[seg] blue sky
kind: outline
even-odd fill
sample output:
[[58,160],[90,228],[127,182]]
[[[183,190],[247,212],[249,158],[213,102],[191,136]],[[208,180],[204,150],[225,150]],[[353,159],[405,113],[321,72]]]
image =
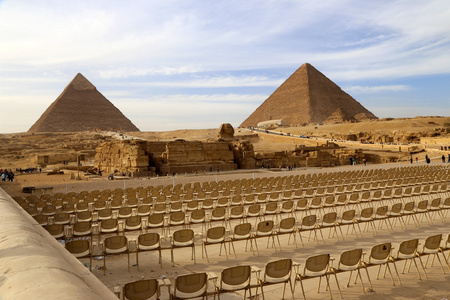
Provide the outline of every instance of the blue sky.
[[191,128],[214,128],[227,121],[237,127],[285,80],[305,62],[309,62],[378,117],[410,117],[431,115],[450,116],[450,1],[356,1],[336,0],[314,1],[255,1],[189,1],[124,1],[106,0],[50,1],[0,0],[0,133],[27,131],[79,71],[87,78],[142,131],[154,131]]

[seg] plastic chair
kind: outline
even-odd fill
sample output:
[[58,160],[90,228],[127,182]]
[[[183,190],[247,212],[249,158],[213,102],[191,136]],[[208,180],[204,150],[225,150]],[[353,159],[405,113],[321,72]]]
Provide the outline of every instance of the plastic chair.
[[206,246],[209,245],[216,244],[220,244],[219,255],[220,256],[221,255],[222,247],[223,246],[224,248],[227,260],[228,260],[228,256],[226,248],[225,239],[225,231],[226,233],[225,227],[222,226],[218,227],[214,227],[207,230],[206,236],[204,240],[202,242],[202,258],[204,258],[204,252],[206,255],[206,257],[209,264],[209,258],[207,252]]
[[280,249],[281,251],[281,247],[280,243],[279,238],[276,231],[274,229],[274,224],[273,220],[268,220],[266,221],[262,221],[258,223],[256,230],[254,234],[255,243],[257,251],[259,254],[258,244],[257,246],[256,238],[263,237],[267,237],[267,248],[269,247],[269,243],[271,237],[272,239],[272,246],[276,249],[275,237],[277,238]]
[[[444,271],[443,265],[440,259],[439,254],[441,251],[440,245],[442,238],[442,234],[438,234],[438,235],[431,236],[426,239],[423,248],[421,252],[419,252],[419,259],[422,256],[427,255],[427,259],[424,265],[426,269],[429,259],[430,255],[434,255],[432,260],[431,265],[433,267],[434,259],[437,258],[443,272],[445,275],[445,269]],[[449,269],[450,269],[450,267],[444,255],[444,260],[446,263]]]
[[[357,275],[360,279],[363,291],[365,294],[365,290],[363,280],[360,271],[361,267],[365,269],[371,288],[373,289],[370,279],[368,271],[362,261],[362,253],[363,255],[362,249],[356,249],[352,250],[346,251],[341,254],[339,262],[337,268],[332,268],[332,271],[336,274],[342,272],[346,272],[350,271],[350,273],[347,284],[348,288],[350,285],[351,278],[353,271],[357,271]],[[338,282],[337,284],[337,285],[341,294],[341,292]],[[357,276],[355,280],[356,282]],[[342,298],[342,293],[341,296]]]
[[[397,255],[394,259],[394,263],[401,260],[405,260],[405,263],[403,267],[402,274],[404,274],[407,262],[410,260],[410,264],[408,269],[408,273],[411,266],[411,262],[414,262],[414,264],[416,268],[419,279],[421,280],[421,278],[419,270],[415,259],[419,257],[418,251],[418,247],[419,243],[418,239],[411,239],[413,240],[404,241],[400,244]],[[421,260],[419,259],[420,262],[426,278],[427,278],[427,275],[425,269]]]
[[49,225],[46,225],[48,226],[44,227],[55,239],[64,239],[64,226],[61,224],[53,224]]
[[[318,229],[320,230],[317,223],[317,219],[316,215],[310,215],[303,217],[302,220],[300,227],[298,228],[298,232],[303,245],[303,241],[301,233],[305,231],[309,231],[308,241],[310,240],[312,231],[314,234],[315,239],[319,244],[319,241],[316,230]],[[324,240],[322,232],[320,231],[323,240]]]
[[395,287],[395,282],[389,265],[390,261],[393,264],[400,282],[400,280],[396,266],[392,257],[391,256],[391,250],[392,246],[391,243],[383,243],[372,247],[370,255],[369,260],[365,265],[367,267],[374,266],[378,265],[379,267],[377,275],[377,280],[379,277],[382,265],[385,265],[389,271],[392,281],[392,282]]
[[293,236],[293,240],[297,248],[296,234],[298,230],[297,226],[296,225],[296,221],[294,217],[287,217],[289,218],[282,219],[280,222],[278,230],[276,234],[278,235],[283,234],[289,234],[288,243],[289,246],[291,236]]
[[250,217],[255,217],[255,227],[259,219],[260,222],[261,220],[261,205],[259,204],[253,204],[248,207],[246,215],[246,219],[248,219]]
[[118,210],[118,218],[120,219],[124,219],[128,218],[132,216],[132,208],[130,207],[120,207]]
[[125,219],[124,227],[125,231],[129,231],[140,230],[142,229],[141,216],[130,216]]
[[208,281],[208,277],[206,273],[195,273],[193,274],[178,276],[175,281],[173,290],[170,294],[170,299],[188,299],[202,297],[202,299],[206,299],[207,297]]
[[[325,277],[327,284],[327,289],[329,292],[331,298],[332,298],[331,287],[330,289],[329,278],[330,273],[329,271],[330,265],[329,267],[330,255],[328,254],[324,254],[320,255],[314,256],[307,258],[304,268],[303,273],[296,273],[295,278],[294,288],[292,293],[295,294],[295,289],[297,281],[299,281],[301,285],[302,293],[305,300],[306,298],[305,293],[303,285],[303,280],[319,277],[321,280],[321,277]],[[320,279],[319,281],[318,288],[318,293],[320,290]],[[334,274],[336,278],[336,282],[337,280],[336,274]]]
[[251,298],[252,298],[251,291],[251,284],[250,286],[251,278],[251,266],[237,266],[225,269],[221,272],[221,276],[219,284],[216,288],[216,292],[219,300],[222,293],[233,292],[240,290],[244,290],[244,299],[246,299],[246,294],[248,289]]
[[246,244],[245,251],[247,251],[248,243],[249,239],[250,241],[250,248],[253,252],[254,255],[253,240],[254,238],[252,234],[252,225],[249,223],[244,223],[235,226],[233,233],[229,240],[231,244],[231,246],[229,250],[231,254],[231,248],[232,246],[235,256],[235,258],[237,258],[234,243],[236,241],[246,240]]
[[169,228],[168,226],[169,235],[171,226],[175,226],[184,225],[186,224],[186,216],[184,212],[183,211],[179,211],[177,212],[173,212],[169,215],[168,224]]
[[330,212],[325,214],[324,213],[321,224],[319,225],[321,229],[324,228],[330,228],[328,236],[328,240],[329,239],[332,231],[333,231],[333,236],[330,237],[334,237],[335,233],[339,241],[339,238],[337,230],[338,225],[339,225],[337,221],[337,213],[335,212]]
[[91,253],[92,255],[91,248],[88,240],[73,240],[73,241],[69,241],[65,243],[65,248],[73,255],[78,259],[83,258],[89,258],[90,260],[89,269],[91,272],[92,268],[92,258]]
[[196,264],[195,252],[194,235],[194,231],[190,229],[180,229],[182,230],[175,231],[171,239],[171,259],[173,267],[174,265],[174,249],[176,248],[187,247],[191,247],[192,249],[192,253],[191,258]]
[[258,285],[256,289],[256,296],[258,293],[258,286],[262,287],[261,288],[263,299],[265,299],[264,290],[264,286],[276,284],[284,283],[283,292],[281,299],[284,299],[285,291],[287,283],[289,282],[292,295],[292,299],[294,299],[292,282],[291,278],[292,268],[292,259],[283,259],[276,261],[270,262],[265,266],[265,270],[263,279],[258,279]]
[[123,300],[140,300],[149,299],[154,296],[159,300],[160,298],[160,285],[158,279],[148,279],[146,280],[145,279],[125,284],[123,288],[122,297]]
[[138,236],[137,244],[136,257],[136,262],[138,270],[139,270],[139,253],[141,252],[158,250],[159,254],[159,263],[162,269],[162,259],[161,250],[160,235],[157,233],[146,233]]
[[128,241],[126,237],[124,236],[111,236],[113,237],[108,237],[104,240],[103,247],[103,253],[102,253],[104,265],[103,264],[104,276],[106,273],[106,257],[109,255],[117,255],[126,253],[127,254],[128,262],[128,272],[130,269],[130,259],[129,254]]

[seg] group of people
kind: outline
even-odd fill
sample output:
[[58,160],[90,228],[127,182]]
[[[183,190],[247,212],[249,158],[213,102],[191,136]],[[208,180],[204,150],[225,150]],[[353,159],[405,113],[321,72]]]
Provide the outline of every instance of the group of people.
[[[445,163],[445,155],[442,155],[442,162]],[[447,163],[450,163],[450,154],[448,154],[448,158]]]
[[12,170],[2,169],[0,169],[0,173],[1,181],[4,182],[8,182],[6,181],[13,182],[14,180],[14,174]]

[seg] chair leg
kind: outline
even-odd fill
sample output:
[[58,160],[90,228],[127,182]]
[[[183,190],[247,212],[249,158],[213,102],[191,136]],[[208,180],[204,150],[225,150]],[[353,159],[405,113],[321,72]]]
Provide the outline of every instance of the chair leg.
[[173,246],[171,249],[171,258],[172,266],[174,266],[174,259],[173,250]]

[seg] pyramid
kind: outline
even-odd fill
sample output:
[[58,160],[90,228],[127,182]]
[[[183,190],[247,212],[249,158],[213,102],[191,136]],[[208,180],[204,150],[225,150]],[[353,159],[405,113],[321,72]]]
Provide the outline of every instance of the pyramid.
[[299,126],[303,124],[317,124],[333,120],[338,115],[345,116],[344,119],[349,120],[355,119],[357,121],[378,118],[374,115],[324,75],[307,62],[298,69],[243,122],[240,126],[242,127],[257,126],[258,122],[278,119],[282,119],[285,125]]
[[74,132],[96,130],[111,130],[134,131],[140,130],[127,118],[107,99],[98,91],[94,85],[85,78],[82,74],[78,73],[59,96],[47,109],[31,128],[27,132]]

